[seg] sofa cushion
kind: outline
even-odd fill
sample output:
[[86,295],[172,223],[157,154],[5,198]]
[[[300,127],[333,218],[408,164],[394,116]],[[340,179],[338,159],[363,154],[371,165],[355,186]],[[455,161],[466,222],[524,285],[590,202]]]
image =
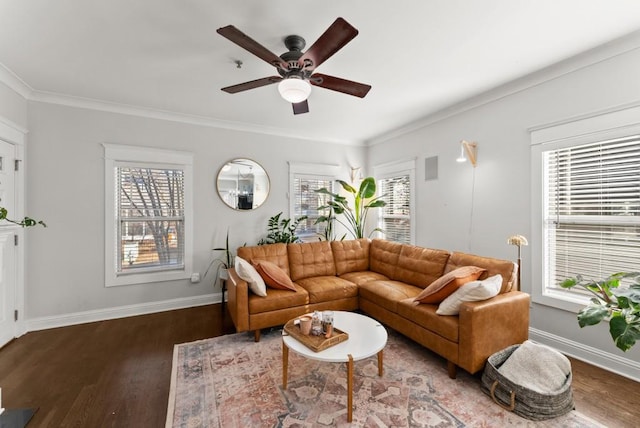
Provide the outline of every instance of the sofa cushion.
[[293,307],[307,305],[309,302],[309,296],[306,290],[296,284],[294,284],[296,292],[292,292],[288,290],[274,289],[269,289],[267,298],[263,298],[253,294],[249,294],[248,299],[249,305],[249,314],[254,314],[274,311],[292,308]]
[[368,239],[362,238],[363,239],[336,241],[331,241],[331,247],[334,259],[337,276],[346,273],[369,270],[369,251],[370,243]]
[[341,278],[345,279],[354,283],[358,285],[361,285],[368,282],[376,280],[389,280],[389,278],[382,274],[370,271],[364,271],[360,272],[351,272],[340,275]]
[[397,312],[397,303],[401,300],[408,298],[412,298],[416,296],[420,293],[421,289],[412,285],[397,281],[389,280],[376,280],[359,285],[359,295],[361,299],[366,299],[392,312]]
[[497,274],[484,280],[478,280],[469,282],[463,285],[441,302],[436,312],[439,315],[459,315],[460,307],[463,302],[479,301],[486,300],[495,296],[499,293],[503,281],[501,275]]
[[394,278],[394,273],[403,244],[396,242],[388,241],[380,239],[373,239],[370,245],[370,270],[384,275],[390,278]]
[[418,247],[413,245],[403,244],[392,279],[414,285],[423,288],[442,276],[448,259],[450,255],[448,251]]
[[319,276],[299,280],[295,283],[306,290],[309,296],[309,304],[325,302],[358,296],[358,288],[356,284],[341,278],[334,276]]
[[422,291],[414,300],[420,303],[439,303],[455,291],[462,285],[468,282],[476,280],[486,270],[475,266],[465,266],[456,269],[444,275],[433,282]]
[[316,242],[292,244],[287,247],[291,277],[293,281],[311,277],[336,275],[335,265],[330,243],[327,241],[320,241]]
[[294,284],[284,270],[280,268],[275,264],[264,260],[254,260],[253,264],[256,269],[267,285],[272,288],[285,290],[296,291]]
[[458,252],[454,252],[449,259],[445,268],[445,273],[452,271],[461,266],[478,266],[487,270],[478,278],[482,280],[494,275],[499,274],[504,278],[500,292],[501,294],[510,291],[515,284],[517,279],[517,264],[511,261],[479,256]]
[[247,282],[250,290],[257,295],[262,297],[266,297],[266,285],[262,277],[252,265],[247,261],[236,255],[234,264],[236,272],[241,279]]
[[419,304],[412,299],[414,298],[408,298],[398,302],[397,307],[397,313],[404,318],[451,341],[458,343],[459,339],[459,317],[445,317],[436,314],[437,305],[431,304]]
[[278,243],[274,244],[247,247],[245,246],[237,248],[237,255],[253,264],[255,260],[265,260],[273,263],[285,271],[289,275],[290,273],[287,249],[287,245],[283,243]]

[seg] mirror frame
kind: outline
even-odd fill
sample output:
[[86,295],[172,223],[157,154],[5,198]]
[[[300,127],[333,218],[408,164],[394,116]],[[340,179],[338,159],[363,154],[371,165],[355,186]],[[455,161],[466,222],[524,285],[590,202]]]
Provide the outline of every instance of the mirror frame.
[[[215,182],[217,194],[226,206],[237,211],[251,211],[257,209],[265,203],[270,193],[270,178],[263,166],[255,160],[248,158],[234,158],[222,165],[218,171]],[[240,189],[243,173],[241,169],[243,166],[248,168],[246,175],[247,181],[244,187],[249,187],[251,191]],[[245,193],[248,197],[244,200],[246,205],[249,199],[251,203],[251,208],[240,208],[241,203],[238,197]],[[256,176],[261,176],[264,175],[264,180],[256,181]],[[228,177],[223,176],[229,170]],[[253,179],[251,183],[248,182],[249,177]],[[231,169],[238,168],[236,172]],[[225,181],[229,182],[225,186]]]

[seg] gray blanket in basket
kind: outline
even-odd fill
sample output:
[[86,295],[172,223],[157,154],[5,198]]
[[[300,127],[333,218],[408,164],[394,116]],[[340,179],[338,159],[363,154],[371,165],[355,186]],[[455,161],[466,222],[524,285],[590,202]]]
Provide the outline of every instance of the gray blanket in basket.
[[556,350],[547,346],[535,343],[527,340],[512,353],[498,369],[506,378],[515,383],[537,392],[545,394],[556,392],[564,386],[571,369],[570,361],[562,354]]

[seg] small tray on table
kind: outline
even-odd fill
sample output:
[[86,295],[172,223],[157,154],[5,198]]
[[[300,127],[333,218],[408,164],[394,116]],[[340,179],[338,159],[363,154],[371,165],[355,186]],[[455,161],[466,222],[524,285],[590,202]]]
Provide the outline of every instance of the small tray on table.
[[317,336],[309,335],[305,335],[301,332],[299,324],[294,324],[298,317],[287,322],[284,327],[284,331],[288,334],[292,336],[298,341],[315,352],[319,352],[344,341],[348,340],[348,333],[345,332],[339,329],[334,326],[331,337],[326,338],[324,334]]

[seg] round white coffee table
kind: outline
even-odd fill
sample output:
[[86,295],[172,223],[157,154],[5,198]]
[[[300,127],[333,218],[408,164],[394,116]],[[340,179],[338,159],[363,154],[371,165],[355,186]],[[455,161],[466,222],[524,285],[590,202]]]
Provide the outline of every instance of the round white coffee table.
[[386,329],[376,320],[360,314],[342,311],[334,311],[334,326],[339,329],[348,333],[349,339],[319,352],[314,351],[283,331],[283,388],[287,388],[288,355],[289,349],[308,359],[331,362],[347,363],[347,421],[352,422],[353,369],[353,362],[367,358],[377,354],[378,358],[378,373],[381,377],[383,373],[383,350],[387,342],[388,335]]

